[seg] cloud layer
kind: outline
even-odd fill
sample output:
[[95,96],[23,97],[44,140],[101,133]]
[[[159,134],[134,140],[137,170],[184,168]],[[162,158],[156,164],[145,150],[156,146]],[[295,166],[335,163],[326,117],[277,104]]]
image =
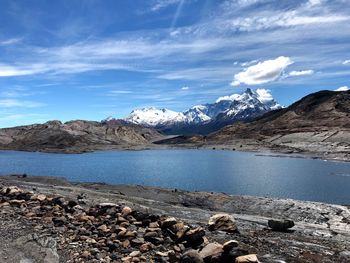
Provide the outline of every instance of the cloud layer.
[[255,85],[264,84],[275,80],[279,78],[287,67],[294,62],[288,57],[280,56],[279,58],[264,61],[249,67],[243,71],[238,73],[234,75],[234,79],[232,83],[233,86],[237,86],[241,84],[251,85]]

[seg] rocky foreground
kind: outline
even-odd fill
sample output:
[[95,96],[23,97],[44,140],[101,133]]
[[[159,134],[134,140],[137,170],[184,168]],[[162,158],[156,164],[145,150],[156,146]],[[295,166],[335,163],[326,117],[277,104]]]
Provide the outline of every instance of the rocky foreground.
[[224,194],[197,193],[137,186],[112,186],[100,184],[73,184],[59,178],[9,176],[0,178],[0,233],[2,242],[0,244],[0,262],[167,262],[350,262],[350,209],[344,206],[307,202],[250,197],[229,196]]

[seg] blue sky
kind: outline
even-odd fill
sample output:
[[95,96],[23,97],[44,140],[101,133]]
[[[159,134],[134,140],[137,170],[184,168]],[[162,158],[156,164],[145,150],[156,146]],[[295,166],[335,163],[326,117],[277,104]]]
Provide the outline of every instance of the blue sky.
[[193,105],[215,101],[218,97],[244,91],[247,87],[268,89],[281,104],[287,105],[307,94],[324,89],[334,90],[340,87],[350,86],[350,2],[346,0],[144,0],[125,1],[121,0],[2,0],[0,12],[0,127],[5,127],[42,122],[54,119],[65,121],[75,119],[101,120],[109,116],[124,117],[133,109],[150,106],[163,107],[178,111],[185,110]]

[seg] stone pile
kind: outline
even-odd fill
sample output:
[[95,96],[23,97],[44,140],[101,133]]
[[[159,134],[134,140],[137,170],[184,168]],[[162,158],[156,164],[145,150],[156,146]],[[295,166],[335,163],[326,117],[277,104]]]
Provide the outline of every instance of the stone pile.
[[[59,196],[51,196],[25,191],[17,187],[3,187],[0,191],[0,211],[12,212],[31,223],[35,231],[48,233],[56,239],[59,250],[69,251],[70,262],[190,262],[217,262],[234,263],[259,262],[257,256],[244,249],[239,242],[231,239],[233,232],[237,234],[238,230],[234,220],[230,215],[222,214],[215,215],[209,219],[208,225],[199,225],[187,224],[173,217],[157,215],[131,209],[130,207],[112,203],[103,203],[93,206],[85,206],[78,200],[69,200]],[[212,231],[223,231],[227,238],[226,242],[220,243],[212,239]]]

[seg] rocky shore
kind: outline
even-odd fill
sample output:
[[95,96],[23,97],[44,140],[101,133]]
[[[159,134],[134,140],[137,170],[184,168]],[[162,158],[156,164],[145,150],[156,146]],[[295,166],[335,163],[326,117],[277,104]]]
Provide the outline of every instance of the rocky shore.
[[70,183],[61,178],[45,177],[1,176],[0,181],[0,233],[2,240],[0,247],[0,262],[184,262],[350,262],[350,207],[302,201],[242,196],[233,196],[217,193],[187,192],[174,189],[164,189],[140,186]]

